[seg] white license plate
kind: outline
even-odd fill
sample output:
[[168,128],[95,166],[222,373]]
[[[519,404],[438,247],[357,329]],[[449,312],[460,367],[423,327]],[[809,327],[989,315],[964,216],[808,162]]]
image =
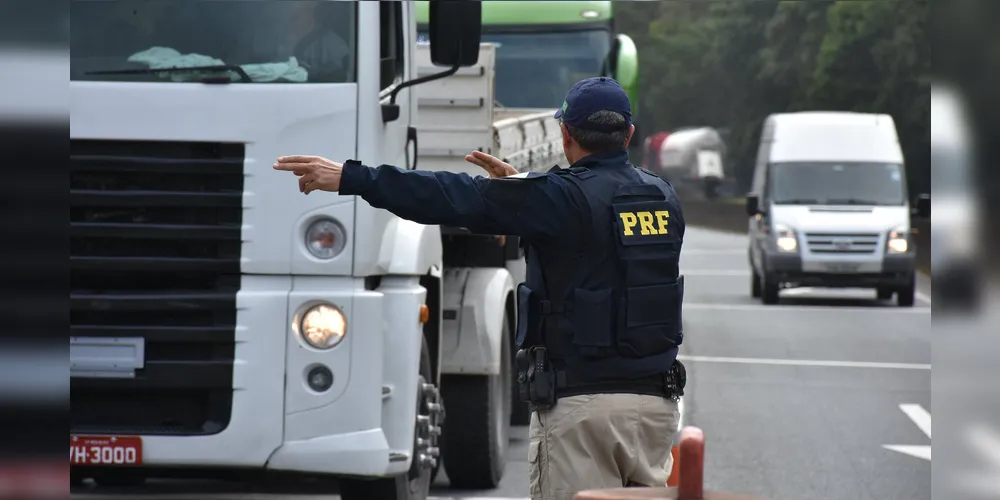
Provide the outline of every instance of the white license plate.
[[828,263],[824,264],[824,268],[827,272],[834,273],[857,273],[860,267],[860,264],[850,263]]

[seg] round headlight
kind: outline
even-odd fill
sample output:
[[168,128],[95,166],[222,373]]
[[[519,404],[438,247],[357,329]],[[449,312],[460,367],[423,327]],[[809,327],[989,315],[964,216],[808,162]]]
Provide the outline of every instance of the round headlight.
[[346,233],[342,226],[337,222],[331,219],[321,219],[313,222],[308,226],[305,236],[305,243],[308,250],[314,257],[321,259],[331,259],[337,256],[344,250],[346,243]]
[[346,333],[346,318],[342,312],[334,306],[326,304],[321,304],[312,307],[305,312],[299,324],[299,331],[302,339],[311,346],[318,349],[328,349],[337,345],[344,337]]

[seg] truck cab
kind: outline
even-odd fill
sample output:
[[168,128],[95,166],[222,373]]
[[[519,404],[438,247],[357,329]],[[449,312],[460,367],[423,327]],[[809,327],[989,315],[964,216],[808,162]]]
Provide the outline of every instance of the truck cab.
[[[876,289],[879,300],[889,300],[895,295],[899,306],[913,306],[915,293],[915,250],[911,236],[911,205],[906,182],[904,161],[892,118],[887,115],[840,112],[801,112],[771,115],[764,124],[753,181],[753,191],[747,198],[750,242],[748,252],[752,269],[751,294],[766,304],[778,303],[780,289],[798,286]],[[929,196],[920,196],[915,205],[920,216],[929,214]]]
[[[71,6],[70,354],[71,374],[70,461],[72,478],[117,483],[159,475],[201,475],[214,470],[256,470],[326,475],[342,478],[341,497],[349,499],[425,497],[437,462],[444,414],[440,393],[445,292],[440,229],[403,220],[354,196],[302,196],[291,177],[270,167],[279,155],[302,154],[415,167],[415,12],[411,2],[348,2],[317,0],[293,2],[152,0],[145,2],[72,1]],[[429,14],[430,57],[442,76],[477,62],[481,2],[436,2]],[[487,295],[478,299],[503,304],[507,270],[493,272],[497,299]]]

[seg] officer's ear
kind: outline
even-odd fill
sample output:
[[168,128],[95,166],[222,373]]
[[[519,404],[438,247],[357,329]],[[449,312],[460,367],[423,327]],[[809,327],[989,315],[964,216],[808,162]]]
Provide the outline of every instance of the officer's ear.
[[626,148],[627,148],[629,144],[635,133],[636,128],[634,124],[633,123],[630,127],[624,146]]
[[569,150],[575,141],[571,136],[568,129],[567,124],[560,122],[560,125],[564,150]]

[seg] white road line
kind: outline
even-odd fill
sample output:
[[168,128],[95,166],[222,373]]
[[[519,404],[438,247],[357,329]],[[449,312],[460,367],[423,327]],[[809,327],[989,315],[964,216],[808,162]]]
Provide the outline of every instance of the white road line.
[[[725,357],[680,355],[677,358],[682,361],[719,363],[799,366],[830,367],[863,368],[896,369],[919,370],[931,370],[931,364],[925,364],[847,361],[825,360],[809,360]],[[929,415],[927,432],[929,433]]]
[[681,252],[682,257],[688,255],[738,255],[747,256],[747,249],[738,250],[740,249],[693,249],[683,248]]
[[429,496],[426,500],[531,500],[530,497],[471,497],[463,496],[451,497]]
[[900,404],[899,407],[917,426],[928,438],[931,438],[931,416],[928,411],[918,404]]
[[751,272],[744,270],[689,270],[681,268],[681,274],[685,276],[701,276],[730,277],[734,276],[738,277],[740,276],[749,277]]
[[890,314],[921,314],[930,315],[932,309],[928,307],[908,308],[882,307],[862,307],[840,306],[833,305],[829,306],[773,305],[734,304],[690,303],[686,302],[682,305],[685,311],[690,310],[762,311],[773,312],[790,312],[794,313],[807,312],[828,312],[842,314],[846,313],[863,312]]

